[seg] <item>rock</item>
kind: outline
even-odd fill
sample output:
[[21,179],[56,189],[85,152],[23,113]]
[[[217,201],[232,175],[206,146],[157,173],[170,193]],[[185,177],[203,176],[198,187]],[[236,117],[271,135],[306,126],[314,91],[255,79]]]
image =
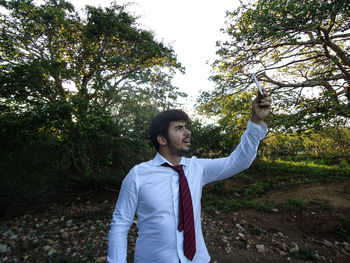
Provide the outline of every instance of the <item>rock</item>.
[[49,251],[51,248],[51,246],[47,245],[43,247],[44,252],[45,251]]
[[222,237],[222,241],[225,243],[229,243],[228,238],[227,237],[223,235]]
[[62,239],[67,240],[69,238],[69,234],[67,232],[63,232],[62,235]]
[[13,240],[18,238],[18,235],[14,234],[10,236],[10,240]]
[[283,250],[283,251],[287,252],[289,249],[288,245],[286,244],[288,243],[283,242],[281,245],[281,246]]
[[278,213],[279,211],[279,210],[275,208],[271,210],[273,211],[272,212]]
[[7,245],[5,244],[0,244],[0,253],[6,253],[7,249]]
[[345,246],[344,249],[345,251],[350,252],[350,246]]
[[11,235],[11,230],[8,230],[4,232],[3,231],[2,236],[7,237],[10,233]]
[[299,250],[299,248],[297,244],[295,243],[290,244],[292,245],[292,248],[289,248],[289,252],[293,253],[297,253]]
[[340,250],[344,255],[349,256],[350,256],[350,254],[346,251],[344,250],[346,249],[340,249]]
[[69,231],[74,231],[79,229],[80,228],[76,225],[75,225],[69,229],[71,230]]
[[259,253],[263,253],[267,250],[265,250],[265,246],[262,244],[257,244],[256,247]]
[[299,249],[298,247],[294,247],[289,250],[291,253],[296,253],[300,250]]
[[244,241],[246,239],[244,234],[240,233],[238,233],[238,236],[240,240]]
[[66,222],[66,226],[69,227],[73,226],[73,220],[69,220]]
[[334,245],[330,242],[326,240],[322,240],[324,241],[321,241],[321,245],[322,244],[330,248],[334,247],[332,246]]
[[279,255],[282,256],[286,256],[288,253],[284,251],[278,250],[279,251]]
[[240,225],[245,225],[247,222],[243,219],[242,218],[239,222]]
[[232,251],[232,247],[229,246],[225,248],[225,252],[228,254],[232,253],[233,249]]
[[96,261],[98,263],[106,262],[106,260],[107,260],[105,256],[104,256],[97,258]]
[[340,245],[344,247],[349,246],[350,246],[350,243],[346,242],[342,242]]
[[48,253],[47,255],[51,257],[52,255],[57,253],[57,251],[53,248],[51,248]]

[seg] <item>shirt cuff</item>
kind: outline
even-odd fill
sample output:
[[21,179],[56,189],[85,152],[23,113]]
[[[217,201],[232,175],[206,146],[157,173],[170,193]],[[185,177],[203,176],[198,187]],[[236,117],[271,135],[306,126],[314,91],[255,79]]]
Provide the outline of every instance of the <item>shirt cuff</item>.
[[258,137],[260,141],[261,140],[267,135],[268,129],[267,125],[263,122],[261,126],[252,122],[251,120],[248,121],[247,132],[248,132],[254,136]]

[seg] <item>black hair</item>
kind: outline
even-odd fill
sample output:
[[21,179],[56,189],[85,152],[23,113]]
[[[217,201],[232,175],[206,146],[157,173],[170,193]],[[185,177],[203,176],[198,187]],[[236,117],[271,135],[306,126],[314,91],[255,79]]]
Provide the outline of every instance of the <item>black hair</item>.
[[189,117],[184,111],[177,109],[173,109],[171,110],[167,110],[160,113],[156,115],[153,119],[150,124],[149,131],[150,139],[153,145],[156,149],[158,152],[159,150],[159,144],[157,140],[158,135],[162,135],[163,136],[168,140],[168,130],[171,122],[174,121],[182,121],[189,122]]

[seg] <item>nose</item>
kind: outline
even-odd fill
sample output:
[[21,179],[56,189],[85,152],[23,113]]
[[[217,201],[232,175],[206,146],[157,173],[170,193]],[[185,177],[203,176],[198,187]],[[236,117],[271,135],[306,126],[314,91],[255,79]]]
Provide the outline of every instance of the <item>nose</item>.
[[187,128],[185,128],[185,134],[186,136],[190,136],[191,135],[191,131]]

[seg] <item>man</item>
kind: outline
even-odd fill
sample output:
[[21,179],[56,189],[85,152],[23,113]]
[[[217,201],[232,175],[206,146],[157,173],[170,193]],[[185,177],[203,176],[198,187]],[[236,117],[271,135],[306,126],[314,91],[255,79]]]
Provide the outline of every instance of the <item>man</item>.
[[267,128],[263,121],[271,111],[271,99],[264,90],[264,96],[260,95],[253,101],[252,114],[247,129],[241,138],[241,142],[233,152],[227,158],[211,159],[184,158],[184,154],[189,152],[191,141],[191,132],[187,129],[186,124],[189,120],[187,114],[180,110],[170,110],[160,113],[152,120],[149,131],[151,140],[158,152],[154,159],[135,166],[124,179],[122,185],[114,212],[109,234],[108,259],[109,263],[126,263],[127,251],[127,234],[136,213],[137,217],[138,238],[136,244],[134,263],[181,263],[185,262],[208,263],[210,259],[201,230],[201,203],[202,187],[206,184],[227,178],[248,168],[254,159],[260,140],[264,138],[267,132]]

